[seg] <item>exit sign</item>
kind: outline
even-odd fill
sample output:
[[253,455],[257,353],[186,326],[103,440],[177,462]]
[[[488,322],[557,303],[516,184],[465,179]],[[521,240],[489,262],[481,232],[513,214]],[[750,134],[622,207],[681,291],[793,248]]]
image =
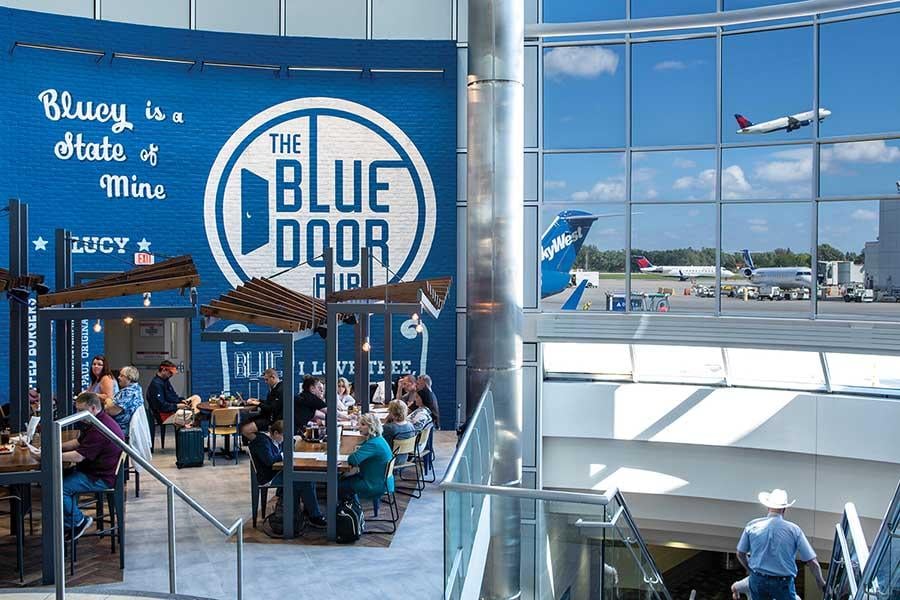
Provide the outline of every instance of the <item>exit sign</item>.
[[151,253],[145,252],[136,252],[134,255],[134,265],[153,265],[155,262],[155,257]]

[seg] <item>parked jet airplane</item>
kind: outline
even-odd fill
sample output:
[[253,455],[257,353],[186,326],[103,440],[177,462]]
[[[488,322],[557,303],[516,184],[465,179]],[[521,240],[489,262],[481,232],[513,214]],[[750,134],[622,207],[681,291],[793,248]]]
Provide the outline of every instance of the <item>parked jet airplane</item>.
[[[569,287],[571,277],[570,272],[580,249],[593,223],[600,217],[580,210],[564,210],[559,213],[550,224],[541,239],[541,297],[546,298],[564,291]],[[565,310],[576,308],[586,286],[586,279],[577,286],[563,306]]]
[[783,289],[798,288],[811,288],[811,268],[801,266],[793,267],[775,267],[755,268],[749,249],[743,249],[743,255],[745,266],[741,272],[746,277],[755,285],[762,285],[777,286]]
[[[734,114],[735,118],[740,127],[737,133],[744,134],[770,133],[776,131],[783,130],[789,132],[809,125],[812,121],[814,114],[814,110],[783,117],[768,121],[754,124],[741,114]],[[831,111],[820,107],[819,112],[819,122],[831,115]]]
[[[653,265],[645,256],[636,256],[635,259],[641,272],[644,273],[658,273],[665,277],[678,277],[682,282],[694,278],[705,277],[714,278],[716,275],[716,266],[692,266],[688,265],[678,266],[663,266]],[[723,267],[719,270],[722,278],[730,277],[734,276],[734,273]]]

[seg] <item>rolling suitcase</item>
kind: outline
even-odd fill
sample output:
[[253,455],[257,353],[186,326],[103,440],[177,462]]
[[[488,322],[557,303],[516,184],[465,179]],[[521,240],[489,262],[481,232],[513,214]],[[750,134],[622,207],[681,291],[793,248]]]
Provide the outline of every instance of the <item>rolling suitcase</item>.
[[203,431],[199,428],[190,427],[179,429],[176,434],[176,465],[179,469],[187,467],[198,467],[203,465],[204,461],[203,438]]

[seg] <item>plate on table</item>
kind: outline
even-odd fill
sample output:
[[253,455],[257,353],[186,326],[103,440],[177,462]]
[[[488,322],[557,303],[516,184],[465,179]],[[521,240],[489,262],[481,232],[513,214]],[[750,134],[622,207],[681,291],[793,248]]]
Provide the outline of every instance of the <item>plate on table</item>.
[[12,454],[15,448],[11,445],[0,445],[0,455],[5,455]]

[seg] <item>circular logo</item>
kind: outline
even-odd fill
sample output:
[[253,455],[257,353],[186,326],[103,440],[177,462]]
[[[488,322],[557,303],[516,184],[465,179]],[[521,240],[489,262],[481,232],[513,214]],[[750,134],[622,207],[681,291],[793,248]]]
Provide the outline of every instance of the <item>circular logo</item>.
[[360,287],[361,248],[368,247],[374,255],[372,285],[416,278],[428,255],[434,235],[436,201],[430,174],[417,148],[399,127],[382,115],[362,105],[334,98],[315,97],[291,100],[271,107],[250,118],[231,136],[219,152],[208,177],[204,198],[204,221],[208,241],[215,260],[230,284],[235,287],[253,277],[275,277],[278,283],[299,292],[323,298],[325,287],[324,249],[332,247],[335,259],[335,290]]

